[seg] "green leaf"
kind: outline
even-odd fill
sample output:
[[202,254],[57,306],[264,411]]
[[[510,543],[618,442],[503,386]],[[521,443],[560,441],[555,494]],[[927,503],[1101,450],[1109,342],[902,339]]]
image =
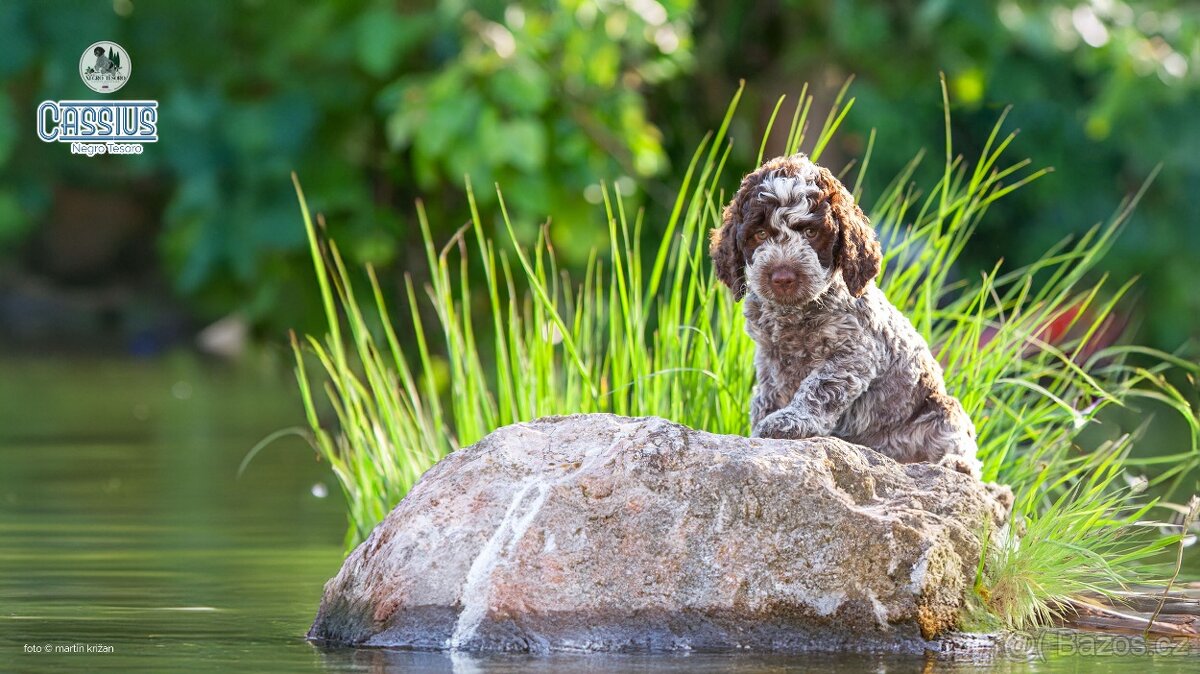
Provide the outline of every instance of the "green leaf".
[[402,15],[390,7],[379,7],[366,12],[360,17],[357,26],[356,57],[360,66],[371,76],[382,77],[394,72],[404,57],[416,48],[430,34],[435,18],[426,14],[414,14]]
[[443,157],[455,138],[473,129],[483,106],[483,102],[479,94],[472,91],[466,91],[437,101],[427,112],[424,123],[415,137],[416,144],[423,152],[432,157]]
[[513,166],[526,171],[534,171],[540,169],[545,162],[546,148],[546,135],[545,130],[539,121],[534,119],[519,119],[500,124],[500,146],[503,150],[503,154]]
[[493,97],[511,111],[523,113],[536,113],[544,109],[550,97],[551,83],[544,70],[533,64],[523,61],[519,61],[510,64],[496,72],[489,80],[489,89]]

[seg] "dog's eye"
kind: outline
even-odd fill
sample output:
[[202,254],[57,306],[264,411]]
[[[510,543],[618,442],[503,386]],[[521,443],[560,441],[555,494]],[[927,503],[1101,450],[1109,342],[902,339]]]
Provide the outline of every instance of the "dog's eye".
[[809,227],[805,229],[804,228],[803,233],[806,238],[814,238],[818,232],[818,228],[814,227]]
[[767,231],[759,229],[754,235],[754,240],[760,242],[765,241],[769,235]]

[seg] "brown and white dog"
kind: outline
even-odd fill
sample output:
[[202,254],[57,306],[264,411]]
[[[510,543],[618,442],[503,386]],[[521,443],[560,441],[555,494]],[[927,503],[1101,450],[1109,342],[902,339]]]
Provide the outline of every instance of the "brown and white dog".
[[743,303],[748,333],[756,343],[757,381],[750,414],[754,437],[791,438],[830,435],[874,449],[901,462],[935,462],[978,477],[974,426],[958,400],[946,392],[942,370],[923,338],[873,282],[880,269],[881,251],[872,226],[843,184],[827,170],[801,154],[773,159],[745,177],[731,203],[725,208],[722,226],[712,232],[710,251],[718,277]]

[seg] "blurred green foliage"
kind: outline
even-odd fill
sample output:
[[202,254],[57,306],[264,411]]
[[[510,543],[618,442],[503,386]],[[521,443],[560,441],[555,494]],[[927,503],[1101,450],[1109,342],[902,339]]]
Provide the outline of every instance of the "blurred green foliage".
[[[681,72],[691,48],[686,17],[690,0],[604,6],[571,0],[520,7],[503,3],[413,3],[361,0],[333,3],[243,2],[203,3],[44,2],[29,0],[0,5],[0,28],[17,37],[16,57],[0,64],[8,95],[0,98],[0,153],[7,190],[0,190],[0,239],[17,240],[52,213],[58,183],[114,190],[131,181],[150,179],[165,196],[158,250],[174,288],[210,317],[236,309],[282,330],[318,318],[305,259],[304,236],[288,174],[295,169],[353,262],[403,269],[407,243],[417,236],[412,201],[423,194],[443,239],[465,220],[464,177],[484,186],[479,197],[494,200],[493,181],[505,184],[513,214],[531,230],[550,214],[597,234],[567,239],[569,259],[582,260],[594,241],[603,241],[602,215],[584,196],[597,195],[602,177],[627,184],[664,171],[667,159],[657,130],[647,119],[643,89]],[[119,97],[160,100],[159,142],[137,158],[73,158],[64,146],[43,146],[32,132],[33,110],[42,99],[91,98],[75,72],[79,53],[98,36],[117,41],[129,50],[134,72]],[[14,144],[31,159],[12,162]]]
[[[237,310],[274,334],[286,327],[312,327],[319,318],[289,174],[294,169],[351,265],[376,264],[387,282],[420,265],[413,201],[423,197],[438,239],[445,242],[469,217],[462,184],[468,175],[487,214],[494,211],[492,182],[502,185],[519,234],[528,237],[550,215],[560,224],[551,231],[561,262],[581,267],[591,246],[604,243],[599,181],[610,181],[647,208],[645,235],[657,237],[686,154],[717,121],[739,79],[748,81],[729,173],[750,168],[758,147],[754,136],[779,95],[811,81],[819,109],[852,73],[857,103],[827,161],[844,163],[863,153],[871,128],[877,129],[871,176],[891,176],[922,147],[939,153],[943,131],[936,73],[945,71],[951,86],[956,147],[979,149],[1003,105],[1015,104],[1010,121],[1023,130],[1013,149],[1058,171],[996,208],[975,240],[979,265],[1001,256],[1027,262],[1052,242],[1101,220],[1162,161],[1164,169],[1109,260],[1118,277],[1142,274],[1144,338],[1169,347],[1200,331],[1200,307],[1189,268],[1200,252],[1200,225],[1193,195],[1200,192],[1200,129],[1193,112],[1200,103],[1200,8],[1163,1],[963,2],[931,0],[741,3],[728,0],[562,0],[539,3],[353,0],[323,3],[246,0],[206,3],[11,0],[0,6],[0,28],[9,40],[0,68],[0,248],[0,260],[23,262],[31,239],[59,213],[63,187],[130,196],[153,210],[159,271],[196,315],[206,320]],[[32,112],[43,99],[92,98],[76,74],[79,53],[98,39],[114,39],[129,50],[134,75],[116,97],[160,100],[160,142],[138,157],[73,158],[65,146],[39,143],[33,131]]]

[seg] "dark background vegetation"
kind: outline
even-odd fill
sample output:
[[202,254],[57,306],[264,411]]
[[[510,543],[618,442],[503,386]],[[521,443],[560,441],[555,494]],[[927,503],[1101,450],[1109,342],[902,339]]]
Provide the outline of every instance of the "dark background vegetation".
[[[606,241],[599,185],[605,180],[646,210],[646,237],[656,237],[691,151],[721,117],[740,79],[746,82],[729,174],[751,169],[762,128],[778,96],[810,83],[819,120],[848,75],[857,101],[826,160],[837,169],[863,153],[871,129],[877,129],[865,203],[922,147],[932,153],[925,169],[940,170],[943,128],[938,72],[949,81],[956,149],[972,159],[1005,106],[1014,105],[1007,127],[1022,129],[1011,153],[1057,169],[991,211],[966,256],[976,266],[1033,260],[1055,242],[1108,217],[1161,161],[1164,168],[1104,266],[1119,280],[1140,274],[1139,294],[1123,308],[1141,340],[1172,349],[1200,333],[1200,305],[1194,279],[1200,236],[1196,195],[1200,194],[1200,5],[1171,2],[991,2],[833,0],[828,2],[563,1],[546,3],[349,1],[314,4],[259,0],[212,2],[10,0],[0,5],[0,33],[6,37],[0,82],[0,338],[28,347],[55,346],[152,354],[193,340],[206,326],[206,348],[235,353],[243,343],[280,343],[289,328],[317,331],[321,322],[290,173],[294,169],[352,264],[373,263],[391,284],[423,268],[414,202],[423,199],[438,241],[445,241],[469,217],[463,177],[469,175],[486,218],[498,213],[493,183],[498,183],[524,237],[551,215],[553,242],[566,265],[579,269],[591,248]],[[83,48],[98,39],[114,39],[131,53],[133,77],[114,98],[159,100],[161,140],[139,156],[82,158],[36,138],[33,112],[44,99],[98,98],[81,83],[76,67]]]

